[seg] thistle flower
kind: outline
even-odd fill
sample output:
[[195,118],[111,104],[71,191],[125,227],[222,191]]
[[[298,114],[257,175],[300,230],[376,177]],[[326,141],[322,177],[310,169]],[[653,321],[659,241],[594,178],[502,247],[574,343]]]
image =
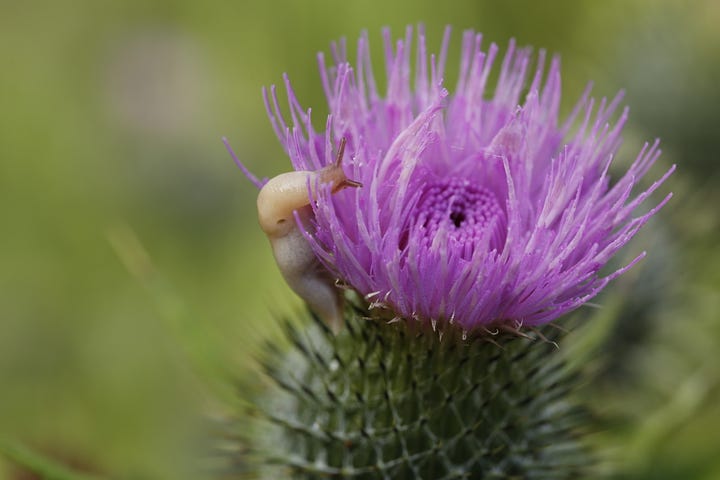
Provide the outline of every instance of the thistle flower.
[[450,29],[446,30],[438,56],[427,54],[423,28],[418,28],[415,61],[411,62],[412,27],[407,29],[405,38],[393,43],[389,31],[383,32],[387,91],[381,95],[372,71],[367,34],[363,34],[357,43],[357,67],[350,66],[345,41],[332,45],[332,66],[319,54],[322,82],[330,109],[325,132],[314,131],[310,111],[302,108],[285,76],[291,123],[283,118],[274,86],[264,95],[271,122],[296,171],[317,171],[334,162],[333,147],[346,138],[345,173],[363,187],[336,192],[329,185],[307,186],[313,214],[295,217],[315,255],[335,277],[353,288],[386,316],[432,323],[456,323],[466,330],[491,326],[516,327],[546,324],[596,296],[609,282],[631,268],[645,253],[605,276],[599,271],[671,197],[671,193],[646,213],[633,217],[633,213],[672,173],[674,166],[644,192],[633,192],[660,154],[657,141],[645,145],[622,177],[612,180],[608,171],[621,142],[621,131],[627,119],[627,108],[611,123],[623,95],[595,102],[587,90],[565,121],[558,120],[561,94],[559,58],[553,57],[546,71],[546,51],[540,50],[533,70],[530,48],[518,49],[512,40],[502,61],[493,95],[488,79],[499,54],[497,45],[482,50],[482,36],[471,31],[464,32],[458,81],[452,94],[442,87]]

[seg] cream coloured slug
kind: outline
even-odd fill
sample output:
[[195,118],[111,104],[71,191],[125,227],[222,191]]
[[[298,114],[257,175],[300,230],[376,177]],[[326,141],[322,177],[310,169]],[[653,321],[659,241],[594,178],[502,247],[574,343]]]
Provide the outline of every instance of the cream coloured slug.
[[317,171],[295,171],[281,174],[269,180],[260,190],[257,200],[258,215],[260,226],[269,239],[277,265],[287,283],[331,329],[337,332],[343,326],[343,298],[330,274],[318,260],[295,220],[294,214],[296,210],[302,221],[309,218],[313,215],[310,203],[314,199],[316,185],[331,183],[333,194],[347,187],[359,187],[361,184],[346,177],[341,166],[346,140],[343,136],[340,142],[336,162]]

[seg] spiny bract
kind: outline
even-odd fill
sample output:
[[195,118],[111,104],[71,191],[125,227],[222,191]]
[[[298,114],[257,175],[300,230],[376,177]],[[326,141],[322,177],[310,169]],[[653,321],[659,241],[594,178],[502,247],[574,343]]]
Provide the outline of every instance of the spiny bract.
[[[255,451],[254,467],[260,478],[319,479],[323,478],[417,480],[501,478],[544,479],[578,478],[590,467],[590,458],[579,439],[587,413],[567,399],[576,384],[575,377],[566,366],[556,345],[535,333],[527,336],[503,335],[464,338],[456,327],[442,336],[428,328],[417,328],[402,321],[391,324],[367,319],[367,311],[356,309],[347,316],[347,327],[336,337],[319,319],[309,328],[286,327],[291,349],[269,348],[264,365],[273,385],[255,402],[258,407],[251,441]],[[549,327],[554,340],[560,331]]]

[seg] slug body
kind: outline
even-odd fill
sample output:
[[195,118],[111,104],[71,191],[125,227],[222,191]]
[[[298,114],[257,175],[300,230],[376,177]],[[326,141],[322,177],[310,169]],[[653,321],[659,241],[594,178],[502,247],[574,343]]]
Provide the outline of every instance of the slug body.
[[281,174],[269,180],[261,189],[257,199],[258,217],[261,228],[269,239],[277,265],[285,280],[294,292],[298,294],[320,318],[336,332],[343,326],[343,297],[335,285],[335,280],[319,261],[297,223],[294,214],[296,210],[303,224],[310,224],[306,220],[311,218],[313,213],[310,204],[315,198],[315,190],[319,184],[331,184],[333,193],[347,187],[359,187],[360,183],[347,179],[341,166],[345,143],[344,137],[341,141],[336,162],[317,171],[295,171]]

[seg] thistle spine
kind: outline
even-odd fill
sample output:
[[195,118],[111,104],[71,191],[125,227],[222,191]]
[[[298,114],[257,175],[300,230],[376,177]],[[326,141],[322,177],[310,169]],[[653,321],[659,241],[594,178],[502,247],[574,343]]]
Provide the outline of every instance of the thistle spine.
[[581,438],[588,415],[571,397],[579,376],[569,369],[555,343],[562,335],[558,329],[518,336],[502,332],[491,338],[476,335],[465,340],[461,331],[449,328],[441,336],[430,328],[399,322],[392,324],[368,319],[368,312],[353,305],[346,316],[347,328],[337,337],[318,319],[303,328],[287,323],[285,330],[291,347],[286,351],[273,346],[263,362],[265,372],[272,381],[270,389],[256,402],[258,422],[252,442],[258,467],[258,478],[443,479],[500,478],[557,479],[582,477],[592,461]]

